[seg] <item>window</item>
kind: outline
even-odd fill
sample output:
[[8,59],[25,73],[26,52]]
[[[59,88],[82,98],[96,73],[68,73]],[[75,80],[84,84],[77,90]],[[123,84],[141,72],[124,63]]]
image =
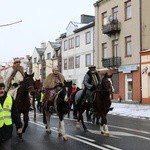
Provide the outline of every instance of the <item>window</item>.
[[76,36],[75,39],[75,47],[79,47],[80,45],[80,36]]
[[37,63],[37,58],[35,56],[34,61],[34,63]]
[[69,69],[74,69],[74,57],[70,57],[69,60]]
[[75,68],[80,68],[80,56],[76,56],[75,59]]
[[67,50],[68,46],[67,48],[67,40],[65,40],[64,43],[64,51]]
[[112,41],[113,57],[117,57],[120,56],[118,48],[118,39]]
[[64,59],[64,70],[67,70],[67,59]]
[[131,42],[131,36],[127,36],[126,38],[125,36],[125,56],[128,57],[132,56],[132,51],[131,44],[132,40]]
[[102,25],[106,25],[107,23],[107,12],[103,12],[105,13],[102,13]]
[[74,47],[74,38],[70,38],[72,39],[69,39],[69,49],[75,48]]
[[91,32],[89,31],[90,32],[86,32],[86,44],[90,44],[91,42]]
[[107,49],[107,43],[102,43],[102,54],[103,58],[107,58],[108,57],[107,52],[108,54]]
[[113,18],[116,19],[118,18],[118,6],[117,6],[113,8],[112,9]]
[[86,62],[86,66],[87,68],[90,64],[91,66],[91,54],[86,54],[85,58],[86,57],[85,61],[86,60],[86,61],[85,64]]
[[51,53],[47,53],[47,59],[50,59],[51,57]]
[[132,15],[131,8],[131,0],[127,0],[129,1],[125,2],[125,20],[131,19]]

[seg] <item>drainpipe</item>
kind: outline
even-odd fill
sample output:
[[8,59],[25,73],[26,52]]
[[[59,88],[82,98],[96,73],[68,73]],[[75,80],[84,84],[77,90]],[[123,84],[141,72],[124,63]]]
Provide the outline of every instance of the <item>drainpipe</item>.
[[[139,0],[139,6],[140,4],[139,8],[139,12],[140,12],[139,18],[140,22],[139,21],[140,29],[140,53],[142,50],[142,46],[143,48],[142,43],[142,4],[141,0]],[[141,52],[140,54],[140,103],[142,103],[142,80],[141,67]]]

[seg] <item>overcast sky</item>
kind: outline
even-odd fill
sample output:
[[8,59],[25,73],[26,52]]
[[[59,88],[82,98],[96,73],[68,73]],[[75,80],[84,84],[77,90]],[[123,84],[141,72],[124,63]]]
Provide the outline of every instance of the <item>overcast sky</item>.
[[[0,0],[0,62],[6,62],[11,60],[15,57],[24,57],[27,55],[32,55],[34,47],[40,47],[41,42],[54,41],[58,38],[60,34],[65,32],[67,26],[70,21],[80,22],[80,18],[81,14],[95,15],[95,10],[93,4],[97,1],[95,0],[39,0]],[[9,26],[1,26],[8,24],[22,20],[20,23]]]

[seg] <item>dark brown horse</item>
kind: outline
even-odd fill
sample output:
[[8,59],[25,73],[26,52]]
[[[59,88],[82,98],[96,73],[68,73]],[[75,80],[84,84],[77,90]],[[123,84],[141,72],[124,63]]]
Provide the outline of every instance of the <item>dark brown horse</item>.
[[29,109],[31,104],[30,103],[30,99],[29,94],[33,95],[34,93],[34,80],[33,78],[34,74],[32,74],[30,75],[25,72],[25,76],[23,80],[18,88],[15,100],[17,105],[18,110],[21,116],[21,114],[23,114],[23,118],[24,124],[23,128],[22,133],[24,133],[28,125],[29,117]]
[[[106,73],[103,78],[100,85],[98,85],[94,94],[93,106],[94,110],[94,111],[97,115],[97,116],[101,117],[101,122],[100,129],[102,134],[109,134],[107,123],[107,117],[106,119],[107,113],[113,108],[110,108],[111,104],[111,95],[113,91],[113,87],[111,79],[112,75],[110,75],[110,76]],[[87,127],[85,125],[83,118],[83,112],[87,109],[87,105],[86,101],[82,101],[84,100],[77,102],[77,110],[79,115],[78,116],[78,120],[77,125],[78,129],[80,126],[79,122],[81,121],[83,127],[85,131],[87,131]]]
[[109,111],[113,109],[112,107],[111,109],[111,100],[112,92],[114,92],[114,87],[113,89],[112,81],[111,79],[112,75],[109,75],[106,73],[103,78],[101,82],[101,85],[98,86],[96,90],[94,103],[93,104],[94,109],[97,115],[101,118],[100,129],[101,133],[105,135],[109,135],[109,132],[107,122],[107,115]]

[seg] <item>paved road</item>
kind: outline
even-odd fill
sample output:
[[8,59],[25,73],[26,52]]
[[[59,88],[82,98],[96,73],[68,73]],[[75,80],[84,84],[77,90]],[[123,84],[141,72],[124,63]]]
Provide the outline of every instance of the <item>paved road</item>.
[[75,120],[71,119],[65,118],[65,125],[66,129],[69,139],[67,142],[64,142],[62,138],[58,137],[57,132],[58,120],[57,116],[53,116],[52,119],[51,125],[52,129],[52,135],[46,134],[44,126],[42,122],[42,115],[40,114],[37,115],[37,120],[38,121],[34,122],[32,116],[33,116],[31,111],[30,115],[30,119],[29,126],[26,132],[23,137],[24,141],[21,143],[19,143],[14,131],[13,142],[13,150],[50,150],[48,149],[57,150],[63,150],[61,149],[68,150],[76,150],[80,149],[85,150],[98,150],[96,149],[105,150],[148,150],[150,146],[150,125],[149,127],[150,121],[145,119],[145,120],[130,118],[111,115],[108,116],[110,135],[109,137],[102,136],[99,131],[99,126],[88,122],[86,123],[89,130],[89,132],[84,132],[82,128],[78,131],[75,127]]

